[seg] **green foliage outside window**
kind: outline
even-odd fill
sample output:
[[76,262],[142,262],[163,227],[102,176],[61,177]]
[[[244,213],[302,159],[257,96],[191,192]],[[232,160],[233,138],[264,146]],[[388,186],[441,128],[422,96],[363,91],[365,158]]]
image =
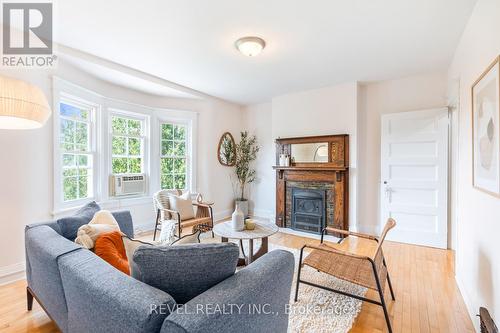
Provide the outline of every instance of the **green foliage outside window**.
[[90,133],[89,110],[85,110],[66,103],[60,103],[60,147],[63,153],[62,158],[62,174],[63,200],[68,201],[86,198],[91,196],[90,185],[92,181],[91,169],[92,157],[90,149]]
[[142,125],[140,120],[133,119],[115,116],[113,116],[111,125],[113,134],[112,139],[112,173],[116,174],[133,173],[142,173],[142,144],[143,138],[141,137],[142,133]]
[[161,125],[161,163],[160,167],[161,173],[161,189],[186,189],[187,185],[187,148],[186,125],[165,123]]

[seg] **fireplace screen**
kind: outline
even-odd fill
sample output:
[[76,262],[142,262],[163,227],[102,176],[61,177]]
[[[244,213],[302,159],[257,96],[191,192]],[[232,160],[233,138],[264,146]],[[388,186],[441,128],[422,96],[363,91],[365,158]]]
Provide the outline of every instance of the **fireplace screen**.
[[296,188],[292,188],[292,200],[291,223],[292,229],[320,234],[325,225],[326,207],[325,202],[326,192],[323,190]]

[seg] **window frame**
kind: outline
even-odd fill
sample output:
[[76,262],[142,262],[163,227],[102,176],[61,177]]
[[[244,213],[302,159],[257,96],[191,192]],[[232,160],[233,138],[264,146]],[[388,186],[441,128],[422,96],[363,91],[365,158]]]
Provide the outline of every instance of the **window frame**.
[[[159,120],[159,133],[158,137],[159,145],[159,183],[161,190],[161,176],[163,175],[161,167],[163,157],[164,158],[170,158],[174,159],[178,158],[185,158],[185,165],[186,169],[185,174],[185,188],[180,190],[191,190],[191,168],[192,170],[191,145],[190,140],[191,134],[191,130],[189,122],[185,121],[177,121]],[[166,140],[162,138],[162,127],[166,124],[170,124],[174,126],[181,126],[185,127],[185,138],[183,141],[185,144],[185,156],[163,155],[163,141],[172,141],[174,145],[175,143],[181,140],[176,140],[174,136],[171,140]],[[175,172],[171,174],[175,177]]]
[[[61,89],[54,99],[55,110],[54,115],[53,146],[54,152],[54,191],[53,195],[55,211],[67,209],[82,205],[93,200],[98,200],[99,196],[98,182],[99,174],[99,160],[97,148],[98,146],[98,133],[97,124],[101,109],[101,105],[90,99],[78,96],[72,92],[67,92],[69,89]],[[92,191],[92,195],[82,198],[64,201],[64,196],[63,155],[66,153],[77,154],[77,151],[67,152],[61,149],[61,119],[73,119],[79,121],[75,118],[61,116],[60,111],[60,103],[68,104],[78,108],[89,109],[89,118],[88,122],[89,126],[88,132],[89,138],[89,150],[83,154],[88,155],[92,157],[92,165],[88,169],[91,173],[91,180],[87,190]]]
[[[94,200],[107,209],[123,208],[150,203],[152,194],[161,189],[160,166],[161,160],[159,122],[179,123],[187,125],[188,134],[187,136],[189,161],[186,166],[187,172],[186,187],[192,192],[196,192],[197,160],[197,126],[199,113],[195,111],[152,107],[104,96],[98,93],[75,84],[56,76],[52,76],[52,84],[53,126],[51,134],[53,138],[53,205],[52,216],[58,217],[74,211],[90,201]],[[63,202],[62,179],[62,152],[59,141],[60,133],[60,116],[59,104],[64,97],[94,107],[93,121],[90,135],[93,156],[92,173],[92,181],[93,197],[74,201]],[[143,151],[144,158],[143,165],[143,172],[146,176],[146,192],[142,195],[135,195],[115,197],[110,196],[109,189],[109,181],[111,173],[111,162],[110,113],[122,113],[128,117],[132,115],[145,120]]]
[[[113,173],[113,167],[112,163],[114,158],[113,151],[113,137],[116,136],[127,138],[136,138],[140,139],[141,151],[141,170],[140,174],[144,174],[147,176],[149,172],[147,155],[149,150],[147,146],[148,139],[150,135],[148,127],[149,117],[146,115],[134,112],[115,109],[113,108],[108,108],[108,125],[107,129],[108,137],[108,172],[110,176],[122,174],[128,174],[126,173]],[[114,135],[112,127],[112,117],[117,117],[126,119],[130,119],[140,121],[141,125],[141,135],[132,135],[128,134],[118,135]],[[130,154],[127,150],[127,155],[121,156],[119,157],[128,158],[138,157]],[[138,173],[129,173],[133,175]]]

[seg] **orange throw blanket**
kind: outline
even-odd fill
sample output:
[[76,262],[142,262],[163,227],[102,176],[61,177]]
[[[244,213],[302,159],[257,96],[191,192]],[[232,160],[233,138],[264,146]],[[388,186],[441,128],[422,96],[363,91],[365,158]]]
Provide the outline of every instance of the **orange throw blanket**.
[[126,274],[130,276],[130,270],[126,253],[124,245],[122,240],[122,236],[121,232],[117,231],[112,231],[114,232],[105,233],[99,236],[95,242],[94,253],[114,267]]

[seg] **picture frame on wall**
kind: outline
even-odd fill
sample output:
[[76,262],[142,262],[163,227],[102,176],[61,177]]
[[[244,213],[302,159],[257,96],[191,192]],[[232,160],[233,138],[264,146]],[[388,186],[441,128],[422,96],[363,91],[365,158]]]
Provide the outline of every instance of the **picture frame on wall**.
[[493,62],[482,74],[472,86],[472,127],[473,149],[473,186],[492,195],[500,196],[500,87],[500,55]]

